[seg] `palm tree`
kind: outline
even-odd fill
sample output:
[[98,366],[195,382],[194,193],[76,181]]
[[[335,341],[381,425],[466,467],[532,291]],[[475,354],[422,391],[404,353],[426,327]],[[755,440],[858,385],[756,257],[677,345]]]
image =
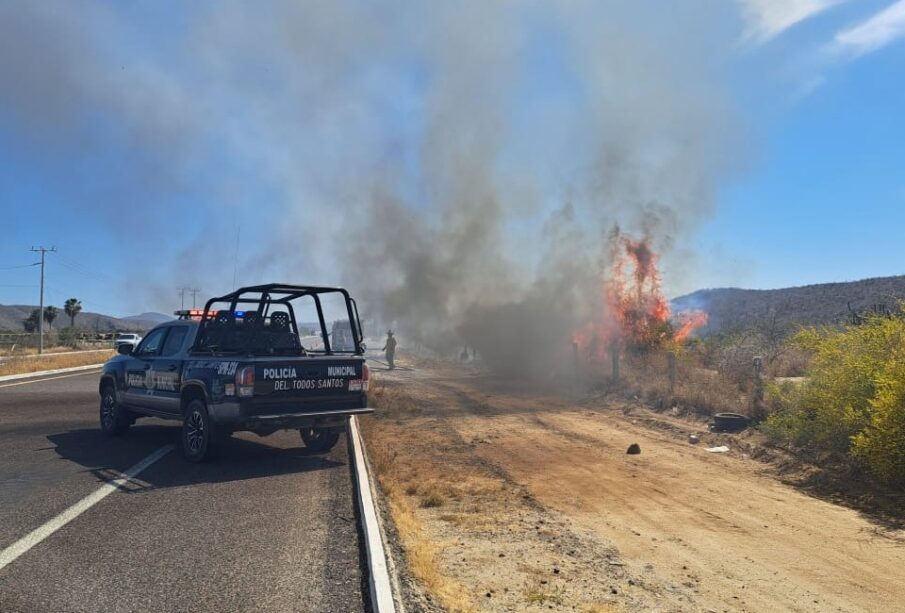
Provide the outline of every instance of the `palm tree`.
[[33,333],[37,331],[40,314],[40,310],[36,308],[30,314],[27,318],[23,320],[23,326],[26,332]]
[[58,314],[58,309],[53,306],[47,306],[44,310],[43,318],[45,322],[47,322],[52,330],[52,325]]
[[70,318],[70,327],[74,327],[74,323],[75,317],[79,314],[82,309],[81,302],[75,298],[71,298],[65,301],[64,307],[64,311],[66,315]]

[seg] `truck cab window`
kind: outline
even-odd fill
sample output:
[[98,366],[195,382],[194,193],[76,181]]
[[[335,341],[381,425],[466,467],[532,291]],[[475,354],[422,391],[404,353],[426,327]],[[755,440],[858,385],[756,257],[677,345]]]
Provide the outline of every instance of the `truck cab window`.
[[167,331],[167,328],[158,328],[149,333],[136,350],[135,355],[148,357],[156,355],[159,352],[161,344]]
[[188,328],[184,326],[176,326],[171,328],[163,347],[161,354],[164,357],[176,355],[181,349],[187,333]]

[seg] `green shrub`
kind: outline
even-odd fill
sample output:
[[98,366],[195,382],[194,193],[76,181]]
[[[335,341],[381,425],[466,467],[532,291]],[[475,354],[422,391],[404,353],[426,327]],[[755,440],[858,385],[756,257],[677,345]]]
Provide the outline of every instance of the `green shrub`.
[[905,309],[893,317],[871,317],[862,325],[836,329],[804,329],[795,336],[794,343],[813,355],[807,381],[802,386],[772,386],[769,391],[775,410],[762,429],[773,439],[789,442],[812,450],[846,453],[863,464],[876,476],[887,481],[905,480]]
[[72,348],[78,348],[79,338],[79,331],[77,328],[69,327],[67,328],[63,328],[58,331],[58,341],[60,345],[68,346]]
[[852,455],[866,464],[874,474],[886,481],[905,481],[905,361],[900,350],[896,359],[892,360],[889,368],[877,382],[877,390],[872,403],[873,411],[870,422],[866,428],[852,438]]

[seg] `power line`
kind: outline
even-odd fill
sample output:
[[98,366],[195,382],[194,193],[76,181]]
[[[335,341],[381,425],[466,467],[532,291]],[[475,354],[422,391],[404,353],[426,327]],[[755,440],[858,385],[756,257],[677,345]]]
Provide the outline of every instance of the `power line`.
[[89,283],[98,282],[107,284],[116,282],[96,275],[79,268],[73,266],[61,260],[58,263],[63,267],[69,271],[74,272],[85,282]]
[[[83,276],[106,283],[112,282],[117,283],[119,282],[114,278],[99,272],[95,273],[87,269],[87,267],[70,258],[58,254],[59,262],[62,266]],[[111,312],[118,310],[110,305],[89,299],[82,301],[85,307]],[[58,294],[58,298],[64,295],[72,296],[75,295],[84,295],[84,288],[74,291],[60,291],[59,289],[48,286],[49,289]]]
[[181,310],[185,310],[185,297],[186,293],[192,294],[192,309],[196,308],[196,296],[201,290],[198,288],[184,287],[180,287],[176,289],[180,293],[181,303]]
[[94,271],[87,266],[80,263],[70,258],[60,255],[58,257],[62,265],[80,274],[102,281],[117,282],[117,280],[110,276],[100,272]]
[[[90,296],[87,298],[79,298],[86,312],[90,310],[94,311],[98,314],[107,314],[107,316],[114,317],[108,314],[119,310],[111,305],[92,300]],[[63,291],[56,287],[46,283],[47,294],[54,297],[57,302],[62,304],[68,298],[76,294],[84,296],[83,291]]]
[[34,262],[36,263],[21,265],[5,267],[0,267],[0,270],[9,270],[27,268],[40,265],[40,262]]
[[[87,277],[91,277],[99,281],[115,281],[112,277],[99,273],[95,274],[78,262],[57,252],[55,248],[44,249],[44,253],[55,252],[57,263],[70,270]],[[76,291],[68,290],[62,290],[44,281],[41,286],[42,298],[44,293],[61,303],[66,298],[76,295],[84,295],[82,288]],[[117,310],[110,305],[89,299],[82,299],[82,303],[86,310],[91,309],[100,312],[112,312]],[[21,284],[0,284],[0,287],[14,288],[35,288],[40,286]],[[8,268],[23,268],[42,265],[41,261],[30,264]],[[42,248],[32,248],[33,252],[40,253]],[[43,299],[41,303],[42,321],[43,323]]]

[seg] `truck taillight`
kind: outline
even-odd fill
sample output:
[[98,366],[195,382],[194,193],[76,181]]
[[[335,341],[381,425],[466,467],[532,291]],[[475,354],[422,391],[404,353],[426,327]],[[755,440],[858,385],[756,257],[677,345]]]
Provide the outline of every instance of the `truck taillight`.
[[247,366],[240,369],[236,372],[236,384],[240,386],[253,386],[255,375],[253,366]]
[[246,366],[236,371],[236,385],[238,396],[243,397],[249,397],[253,395],[254,387],[255,374],[253,366]]
[[368,366],[362,362],[361,378],[349,379],[348,384],[348,392],[367,392],[369,387],[370,372]]

